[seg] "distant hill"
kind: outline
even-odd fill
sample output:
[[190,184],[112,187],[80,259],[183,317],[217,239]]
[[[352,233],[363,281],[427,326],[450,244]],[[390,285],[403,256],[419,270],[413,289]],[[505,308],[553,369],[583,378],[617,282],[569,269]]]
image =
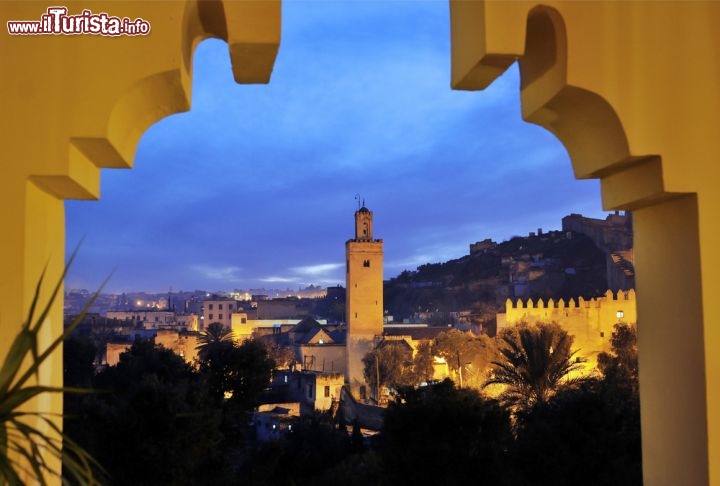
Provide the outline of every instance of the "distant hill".
[[395,278],[385,282],[384,293],[385,307],[396,320],[419,318],[418,314],[438,314],[463,311],[491,314],[503,306],[506,298],[565,298],[581,296],[587,298],[603,294],[608,288],[606,253],[597,247],[591,238],[580,233],[554,231],[544,234],[513,238],[508,241],[496,244],[487,240],[480,246],[474,245],[472,254],[442,263],[425,264],[412,271],[404,271]]

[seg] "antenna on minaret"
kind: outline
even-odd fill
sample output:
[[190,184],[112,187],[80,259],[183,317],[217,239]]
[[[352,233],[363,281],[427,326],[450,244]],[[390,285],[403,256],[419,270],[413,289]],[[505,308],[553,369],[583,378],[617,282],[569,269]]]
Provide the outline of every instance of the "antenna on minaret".
[[365,200],[363,197],[362,202],[362,206],[365,207]]
[[[358,209],[361,209],[361,197],[359,193],[356,193],[355,198],[358,202]],[[364,204],[364,199],[363,201],[363,206]]]

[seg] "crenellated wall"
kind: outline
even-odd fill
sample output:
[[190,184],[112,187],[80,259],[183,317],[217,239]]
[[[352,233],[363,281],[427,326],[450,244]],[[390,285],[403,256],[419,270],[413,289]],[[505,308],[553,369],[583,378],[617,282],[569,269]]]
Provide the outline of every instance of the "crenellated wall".
[[542,299],[525,301],[518,299],[514,302],[507,298],[505,313],[497,315],[498,331],[524,322],[530,324],[542,322],[556,322],[574,337],[573,350],[578,350],[577,356],[586,359],[585,368],[589,373],[597,366],[597,355],[603,351],[610,351],[610,341],[615,323],[622,322],[634,325],[637,321],[635,290],[614,292],[608,290],[603,296],[587,300],[583,298],[555,301],[551,298],[546,302]]

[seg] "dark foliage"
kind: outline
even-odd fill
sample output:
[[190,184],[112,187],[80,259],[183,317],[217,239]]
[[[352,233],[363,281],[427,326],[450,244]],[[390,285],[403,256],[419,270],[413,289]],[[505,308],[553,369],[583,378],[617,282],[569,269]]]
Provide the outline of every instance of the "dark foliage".
[[[389,405],[379,443],[368,450],[358,428],[335,424],[329,414],[318,413],[300,417],[284,439],[252,446],[245,428],[258,395],[267,384],[272,362],[259,342],[213,344],[198,372],[169,350],[141,341],[121,356],[119,364],[95,376],[91,384],[99,393],[82,396],[82,401],[72,402],[73,413],[65,419],[65,430],[91,452],[107,470],[113,485],[185,484],[322,485],[400,484],[507,485],[547,486],[568,484],[630,486],[642,485],[639,404],[637,389],[637,359],[633,328],[617,326],[613,338],[613,351],[600,359],[604,378],[580,381],[573,387],[563,387],[515,412],[515,424],[511,427],[510,410],[470,389],[457,389],[450,380],[429,387],[399,387],[396,401]],[[86,384],[94,350],[86,341],[66,343],[66,373],[71,383]],[[570,355],[569,342],[550,339],[552,349]]]
[[611,339],[612,353],[601,352],[598,356],[598,367],[607,380],[621,387],[629,388],[637,394],[638,372],[637,339],[637,332],[635,327],[624,323],[616,323]]
[[577,387],[560,390],[548,403],[540,403],[526,411],[518,414],[518,434],[512,450],[514,482],[518,484],[534,484],[539,486],[563,484],[638,486],[642,484],[641,439],[639,400],[637,380],[637,353],[635,328],[626,324],[616,324],[612,339],[612,353],[601,353],[599,361],[603,379],[586,380]]
[[292,430],[282,439],[261,444],[255,448],[252,455],[245,463],[240,476],[240,484],[267,485],[317,485],[317,478],[327,470],[339,464],[351,454],[352,450],[350,438],[344,428],[339,428],[334,424],[331,415],[317,412],[299,417],[292,425]]
[[231,341],[213,343],[204,349],[204,356],[200,361],[200,373],[207,381],[211,395],[217,403],[223,403],[227,397],[227,402],[234,407],[243,410],[249,410],[254,407],[259,396],[269,383],[271,372],[274,367],[274,361],[268,357],[267,351],[263,345],[254,341],[245,341],[240,346]]
[[118,365],[107,369],[94,378],[94,387],[99,393],[88,396],[84,402],[81,416],[66,421],[67,433],[87,447],[108,472],[112,484],[121,485],[167,484],[195,484],[212,479],[221,480],[227,470],[220,457],[212,453],[223,437],[219,427],[220,415],[208,399],[207,388],[196,372],[178,356],[171,351],[147,341],[137,341],[127,352],[122,354]]
[[[86,388],[91,386],[92,380],[94,373],[94,361],[97,351],[97,349],[92,339],[88,337],[70,337],[64,341],[63,347],[64,385],[68,387],[79,387]],[[64,397],[77,397],[77,395],[67,394]]]
[[411,388],[402,390],[398,401],[388,407],[382,434],[381,456],[384,473],[390,484],[446,484],[461,485],[498,484],[504,474],[504,453],[511,439],[509,413],[501,408],[496,401],[483,399],[475,390],[457,389],[449,379],[439,384],[415,389]]
[[541,404],[519,415],[518,437],[511,448],[513,484],[531,484],[539,486],[566,484],[630,486],[642,485],[639,402],[637,394],[628,389],[619,388],[608,382],[594,380],[586,382],[577,388],[560,391],[550,402]]
[[[107,470],[112,485],[158,485],[232,484],[245,446],[244,440],[249,411],[256,405],[255,400],[268,382],[272,364],[261,345],[249,342],[237,347],[230,343],[212,347],[216,352],[203,365],[203,372],[198,372],[171,351],[147,341],[138,341],[126,352],[121,355],[119,363],[96,375],[91,384],[98,393],[86,395],[80,403],[74,403],[75,413],[64,422],[68,434],[87,448]],[[224,391],[232,392],[232,398],[224,399]]]

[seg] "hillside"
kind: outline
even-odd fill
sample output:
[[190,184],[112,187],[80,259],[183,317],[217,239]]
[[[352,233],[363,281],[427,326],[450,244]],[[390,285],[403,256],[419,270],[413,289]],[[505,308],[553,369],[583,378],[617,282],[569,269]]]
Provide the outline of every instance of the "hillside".
[[472,311],[476,314],[492,314],[503,306],[507,298],[566,298],[578,296],[590,297],[602,294],[607,288],[606,254],[597,247],[589,237],[579,233],[571,233],[569,239],[566,233],[555,231],[537,236],[519,237],[497,244],[488,244],[486,248],[460,258],[442,263],[425,264],[412,271],[405,271],[395,278],[385,282],[384,296],[385,307],[396,320],[417,318],[418,313],[434,313],[438,315],[449,312]]

